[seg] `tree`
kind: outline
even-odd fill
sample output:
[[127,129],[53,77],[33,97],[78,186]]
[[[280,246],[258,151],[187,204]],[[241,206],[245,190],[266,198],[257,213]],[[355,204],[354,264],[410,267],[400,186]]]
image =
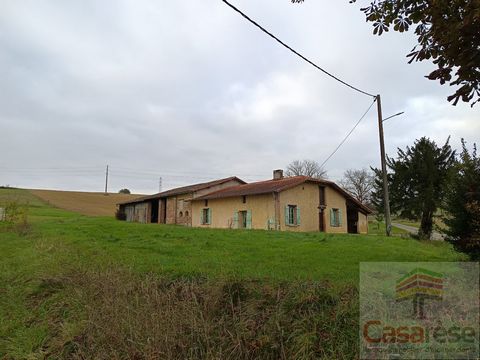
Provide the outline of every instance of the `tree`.
[[344,178],[340,181],[340,185],[346,190],[350,193],[359,201],[364,204],[370,203],[370,196],[374,186],[374,176],[369,170],[365,169],[350,169],[344,172]]
[[326,178],[327,171],[322,168],[316,161],[312,160],[294,160],[287,166],[286,171],[286,176],[298,176],[302,175],[314,178]]
[[[373,187],[370,195],[370,199],[371,203],[377,212],[378,213],[384,214],[385,210],[384,202],[383,179],[382,173],[381,169],[377,169],[372,167],[370,168],[374,175],[373,180]],[[391,174],[387,174],[388,183],[391,184]]]
[[[398,149],[397,159],[387,158],[387,164],[391,172],[388,178],[392,212],[396,212],[407,218],[421,218],[421,223],[418,235],[425,240],[430,238],[433,226],[433,216],[444,199],[449,178],[455,159],[455,153],[451,148],[448,138],[443,147],[438,147],[436,143],[425,137],[416,141],[412,147],[408,147],[404,150]],[[377,175],[380,170],[376,170]]]
[[121,194],[131,194],[130,190],[126,188],[124,189],[122,189],[118,192]]
[[452,243],[457,250],[464,252],[470,255],[473,260],[480,260],[480,159],[477,155],[475,143],[472,154],[470,154],[463,139],[462,140],[462,151],[455,166],[445,204],[445,209],[448,215],[443,219],[448,228],[446,231],[448,241]]
[[[403,32],[409,30],[410,26],[414,25],[418,43],[407,56],[410,63],[417,61],[431,60],[437,68],[425,77],[431,80],[438,80],[442,85],[446,83],[457,87],[455,93],[448,97],[448,101],[453,101],[453,105],[457,104],[460,99],[465,102],[470,102],[472,106],[480,100],[480,0],[370,0],[370,4],[360,10],[366,15],[366,20],[373,23],[373,34],[381,35],[393,28],[394,31]],[[290,0],[296,4],[305,0]],[[350,0],[351,4],[358,0]]]

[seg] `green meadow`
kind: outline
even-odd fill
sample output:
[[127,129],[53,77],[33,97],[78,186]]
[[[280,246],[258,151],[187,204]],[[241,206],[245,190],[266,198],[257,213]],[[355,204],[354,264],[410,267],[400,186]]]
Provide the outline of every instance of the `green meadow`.
[[147,225],[123,222],[107,217],[88,217],[53,207],[37,199],[26,190],[0,189],[0,206],[13,201],[22,205],[28,220],[14,224],[0,222],[0,358],[152,358],[341,358],[350,359],[357,356],[358,267],[361,261],[457,261],[467,260],[444,242],[421,242],[400,235],[388,238],[373,230],[371,235],[339,235],[316,233],[293,233],[265,231],[201,229],[152,224]]

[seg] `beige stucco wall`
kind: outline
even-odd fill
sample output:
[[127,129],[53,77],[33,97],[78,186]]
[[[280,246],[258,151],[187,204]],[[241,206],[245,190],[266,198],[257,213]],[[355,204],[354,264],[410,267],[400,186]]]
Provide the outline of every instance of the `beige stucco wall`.
[[[249,195],[245,204],[243,204],[241,195],[237,197],[209,200],[206,207],[204,201],[192,201],[192,226],[200,227],[227,228],[232,228],[234,213],[239,211],[250,210],[252,214],[252,229],[268,229],[269,218],[274,224],[276,220],[281,231],[319,231],[319,188],[317,184],[306,183],[279,193],[279,217],[275,218],[275,202],[273,194],[255,195]],[[346,200],[343,195],[328,186],[325,190],[326,207],[325,211],[325,230],[329,233],[347,233],[347,213]],[[287,205],[296,205],[300,210],[300,224],[295,226],[285,225],[285,213]],[[330,227],[330,211],[333,207],[341,210],[342,222],[340,227]],[[204,208],[211,208],[211,225],[201,225],[201,213]],[[366,233],[367,229],[366,215],[359,213],[359,232]]]
[[[318,207],[319,203],[319,192],[318,185],[306,183],[287,190],[280,193],[279,197],[280,205],[280,217],[279,222],[280,226],[280,230],[295,231],[319,231],[319,211]],[[295,204],[299,210],[300,208],[300,225],[291,226],[285,224],[285,218],[286,206]]]
[[[334,189],[326,186],[326,201],[325,218],[326,232],[331,233],[347,233],[348,229],[347,222],[347,211],[346,200],[344,196]],[[335,208],[341,211],[342,222],[340,227],[332,227],[330,224],[330,210]]]
[[[172,196],[167,198],[166,223],[169,224],[176,224],[188,226],[192,226],[192,204],[191,200],[195,197],[201,196],[211,192],[220,190],[229,187],[242,184],[236,180],[232,180],[227,182],[194,192]],[[188,215],[185,214],[188,212]]]
[[[287,190],[280,193],[280,229],[291,231],[319,231],[319,186],[316,184],[306,183]],[[346,200],[340,193],[330,187],[326,187],[325,190],[325,231],[329,233],[347,233],[347,221]],[[285,213],[287,205],[296,205],[300,210],[300,225],[294,226],[285,225]],[[342,216],[342,222],[340,227],[334,227],[330,226],[330,211],[333,207],[341,210]]]
[[[263,194],[265,195],[247,196],[246,203],[242,203],[242,196],[228,198],[208,200],[208,206],[205,206],[205,202],[201,200],[192,202],[192,226],[199,227],[226,228],[235,228],[233,220],[235,212],[242,211],[246,211],[250,210],[252,215],[252,229],[268,229],[268,219],[274,220],[275,215],[273,194]],[[204,208],[211,208],[211,225],[201,225],[201,213]]]

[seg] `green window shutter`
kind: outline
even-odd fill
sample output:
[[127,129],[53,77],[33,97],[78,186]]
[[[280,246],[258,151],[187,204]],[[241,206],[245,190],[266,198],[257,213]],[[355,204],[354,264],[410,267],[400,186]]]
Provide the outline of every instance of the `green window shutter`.
[[333,209],[330,209],[330,226],[334,227],[335,226],[334,211]]
[[200,219],[200,223],[203,224],[204,224],[203,209],[201,209]]
[[233,225],[232,223],[233,228],[238,228],[238,212],[234,212],[233,219]]
[[252,227],[252,214],[251,210],[248,210],[246,216],[246,227],[247,229],[251,229]]
[[287,204],[285,207],[285,225],[289,225],[290,224],[289,219],[289,207]]
[[212,218],[212,212],[210,207],[208,210],[208,224],[211,224]]
[[297,222],[297,225],[300,225],[300,217],[301,219],[300,214],[300,209],[297,205],[297,220],[296,218]]
[[342,226],[342,212],[340,208],[338,211],[338,226]]

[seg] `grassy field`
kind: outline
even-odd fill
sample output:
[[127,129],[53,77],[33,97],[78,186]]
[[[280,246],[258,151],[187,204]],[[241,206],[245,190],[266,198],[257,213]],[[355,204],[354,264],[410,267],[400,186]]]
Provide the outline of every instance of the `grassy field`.
[[30,190],[30,192],[52,206],[86,215],[95,216],[113,216],[116,210],[116,204],[119,202],[126,201],[143,195],[111,193],[105,194],[101,192],[83,192],[67,191],[45,190]]
[[108,217],[90,217],[52,207],[36,198],[25,190],[0,190],[0,203],[14,199],[29,203],[29,223],[16,225],[0,224],[0,358],[213,358],[298,358],[351,359],[357,356],[358,266],[360,261],[452,261],[465,259],[444,242],[419,242],[408,238],[310,233],[284,233],[261,231],[212,230],[120,222]]

